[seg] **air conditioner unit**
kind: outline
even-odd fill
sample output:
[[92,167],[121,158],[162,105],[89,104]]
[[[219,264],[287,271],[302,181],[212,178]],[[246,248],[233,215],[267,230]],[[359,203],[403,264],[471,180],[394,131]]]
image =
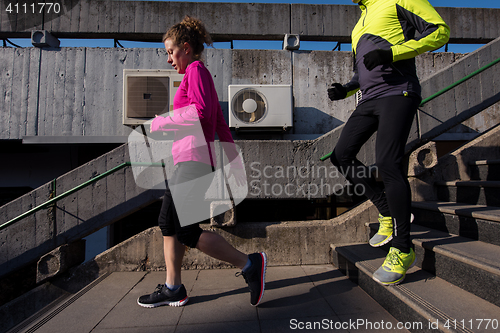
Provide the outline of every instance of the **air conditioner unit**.
[[229,127],[244,130],[285,130],[293,125],[293,121],[292,117],[293,111],[292,85],[228,85],[229,105]]
[[123,69],[123,124],[128,125],[139,125],[155,117],[155,115],[161,115],[173,110],[173,98],[182,80],[183,75],[174,70],[129,69]]

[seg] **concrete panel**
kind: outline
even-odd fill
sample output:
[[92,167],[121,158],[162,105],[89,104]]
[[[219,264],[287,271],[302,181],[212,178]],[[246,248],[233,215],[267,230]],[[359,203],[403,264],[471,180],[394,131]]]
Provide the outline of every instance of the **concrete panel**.
[[84,114],[84,135],[95,136],[104,133],[109,133],[106,135],[127,135],[126,127],[122,126],[118,127],[122,122],[122,110],[123,72],[125,59],[133,60],[135,52],[141,52],[138,50],[121,50],[118,52],[112,49],[86,49],[86,56],[85,99]]
[[[106,32],[115,32],[119,31],[120,23],[118,14],[119,12],[120,3],[116,1],[107,2],[103,2],[102,5],[101,10],[99,10],[99,31],[101,32],[105,31]],[[159,10],[154,6],[152,10]]]
[[67,50],[67,53],[64,71],[65,72],[60,74],[64,76],[63,109],[61,132],[62,136],[76,135],[80,136],[84,134],[84,128],[81,126],[84,121],[84,115],[82,111],[84,103],[84,90],[85,66],[79,65],[85,62],[86,53],[81,49],[77,48],[71,48]]
[[211,73],[221,106],[226,122],[227,124],[229,122],[228,115],[228,85],[232,83],[232,64],[233,50],[219,50],[208,48],[205,52],[204,62],[207,68]]
[[99,26],[103,23],[98,20],[99,16],[99,12],[102,6],[102,1],[80,1],[81,5],[80,14],[80,31],[99,31]]
[[[93,198],[99,198],[99,200],[93,200],[92,207],[94,214],[93,216],[98,216],[103,215],[107,208],[105,197],[107,192],[107,183],[106,179],[101,179],[92,185],[92,192]],[[93,161],[95,162],[93,172],[97,175],[103,174],[104,172],[108,171],[106,163],[107,157],[104,155]]]
[[65,26],[61,25],[60,28],[64,30],[65,29],[71,29],[71,31],[80,31],[81,24],[80,21],[85,19],[80,13],[81,9],[82,1],[79,1],[71,0],[70,4],[71,4],[68,9],[70,9],[64,12],[68,13],[70,18],[69,23],[68,21],[68,26]]
[[27,100],[26,113],[27,113],[26,120],[27,121],[26,128],[26,135],[38,135],[38,97],[35,93],[38,89],[40,82],[39,75],[40,67],[41,51],[33,49],[30,52],[29,82],[28,83],[29,87]]
[[[11,238],[9,238],[9,259],[14,259],[18,254],[23,254],[36,247],[36,221],[35,216],[32,215],[24,219],[23,223],[18,223],[11,226]],[[28,194],[28,195],[21,197],[20,204],[20,213],[31,209],[35,207],[35,201],[34,203],[33,193]]]
[[[12,67],[6,71],[6,75],[12,78],[12,86],[8,88],[5,101],[6,107],[1,109],[5,112],[4,117],[10,114],[9,121],[5,124],[8,128],[8,138],[17,138],[26,135],[27,128],[35,125],[36,122],[28,117],[29,109],[33,109],[35,106],[29,104],[34,100],[28,97],[35,95],[33,91],[38,85],[38,79],[37,75],[38,69],[38,63],[35,63],[36,66],[34,71],[30,73],[31,63],[31,55],[38,55],[39,51],[35,49],[28,50],[24,49],[12,49],[14,51]],[[36,56],[34,61],[38,60]],[[7,87],[2,87],[2,89]]]
[[[66,0],[61,2],[61,11],[57,14],[53,11],[44,15],[36,14],[8,14],[5,10],[6,3],[1,3],[0,30],[0,37],[29,37],[30,31],[44,28],[53,32],[56,37],[87,38],[116,38],[121,39],[158,41],[167,28],[180,21],[187,14],[202,19],[215,40],[250,39],[281,39],[287,33],[299,33],[302,40],[331,40],[349,42],[352,28],[359,18],[360,12],[356,5],[271,4],[259,3],[204,3],[121,1]],[[500,24],[497,19],[500,15],[500,9],[438,7],[436,9],[451,28],[451,42],[480,43],[489,41],[500,35]]]
[[39,91],[39,125],[38,135],[49,136],[54,135],[54,124],[57,132],[59,120],[58,114],[62,114],[61,105],[62,101],[58,94],[62,92],[56,88],[64,84],[64,79],[59,76],[58,68],[61,61],[65,64],[65,56],[66,52],[52,52],[49,57],[47,53],[42,53],[40,68],[40,81],[45,84],[40,84]]
[[[499,83],[498,74],[499,68],[499,64],[495,64],[496,69],[489,70],[484,72],[479,75],[480,79],[480,85],[482,93],[482,98],[485,99],[498,93],[498,81]],[[500,52],[500,39],[498,39],[493,42],[482,48],[481,56],[478,59],[478,67],[482,67],[499,58]]]
[[59,96],[65,96],[66,86],[66,63],[70,54],[67,52],[57,52],[54,61],[54,71],[50,74],[54,74],[54,83],[53,87],[48,87],[46,103],[46,111],[49,117],[52,116],[52,122],[47,124],[46,135],[52,135],[56,136],[65,135],[70,135],[72,132],[64,132],[64,117],[65,113],[64,106],[64,99]]
[[[52,205],[39,211],[33,215],[36,221],[35,230],[35,246],[34,248],[41,252],[45,252],[50,251],[55,243],[54,238],[57,234],[56,213],[56,205]],[[39,206],[45,203],[55,195],[52,194],[53,188],[53,184],[50,182],[32,192],[34,199],[34,207]],[[24,213],[27,210],[23,210]],[[21,224],[24,221],[20,221]]]
[[[63,13],[59,15],[48,15],[45,24],[56,36],[66,37],[103,38],[111,38],[139,40],[151,40],[160,41],[161,37],[169,27],[178,22],[186,15],[194,16],[201,19],[216,40],[243,39],[253,38],[266,39],[272,38],[277,39],[289,32],[290,22],[290,6],[286,4],[239,4],[163,2],[122,1],[105,2],[86,0],[82,1],[72,0],[63,5]],[[267,19],[273,16],[273,20]]]
[[[55,50],[24,49],[20,51],[0,50],[8,76],[1,79],[0,84],[8,97],[1,102],[12,112],[2,114],[2,139],[22,139],[24,135],[59,136],[127,136],[130,132],[130,128],[122,125],[122,89],[124,68],[171,68],[166,62],[166,52],[162,49],[110,49],[88,48],[64,48]],[[354,96],[342,101],[331,102],[328,98],[326,91],[332,82],[347,83],[352,75],[352,60],[349,52],[335,52],[323,51],[309,52],[301,51],[293,52],[277,50],[225,50],[207,49],[205,56],[207,67],[211,71],[226,121],[228,106],[227,85],[232,84],[293,84],[295,105],[293,134],[308,135],[323,134],[345,122],[355,106]],[[417,58],[419,76],[426,78],[459,57],[451,53],[427,53]],[[38,86],[37,63],[40,58],[41,51],[40,90],[34,88]],[[437,90],[439,85],[433,85],[427,92],[424,88],[424,98]],[[22,84],[23,89],[12,89],[12,85]],[[20,109],[11,107],[20,103]]]
[[[263,39],[280,39],[284,34],[289,32],[290,26],[290,6],[286,4],[242,3],[186,3],[166,2],[162,11],[161,4],[159,9],[163,16],[159,20],[164,23],[164,28],[158,32],[163,33],[172,25],[180,21],[184,15],[189,15],[197,17],[201,19],[215,40],[246,39],[252,38]],[[179,13],[176,15],[171,15],[174,13]]]
[[[321,162],[319,158],[333,149],[336,141],[324,139],[313,141],[297,141],[293,142],[284,140],[278,141],[236,141],[242,149],[246,167],[249,192],[246,198],[300,198],[304,199],[323,198],[337,190],[342,190],[346,181],[329,161]],[[373,163],[373,139],[360,152],[358,157],[363,161],[369,164]],[[337,137],[340,131],[334,131]]]
[[[74,193],[57,202],[56,221],[56,225],[54,238],[62,244],[68,242],[71,236],[77,229],[76,227],[82,222],[78,215],[78,195]],[[58,178],[57,183],[57,193],[61,194],[72,188],[73,186],[77,186],[75,178],[78,174],[74,173],[62,178]]]
[[[105,198],[106,204],[106,212],[104,213],[105,219],[110,219],[115,214],[114,210],[121,204],[125,203],[126,196],[125,189],[125,177],[126,169],[124,168],[107,177],[106,176],[107,190]],[[107,154],[106,165],[106,169],[109,170],[116,166],[126,162],[124,154],[125,154],[125,150],[122,146]]]
[[[47,252],[51,250],[51,245],[46,236],[50,233],[50,227],[47,221],[47,210],[43,210],[35,215],[31,215],[11,225],[0,232],[0,271],[0,276],[4,276],[14,270],[34,261],[33,253],[39,251],[43,251]],[[29,193],[2,207],[0,211],[6,219],[2,222],[6,222],[35,207],[45,198],[44,203],[48,198],[48,186],[43,186],[38,189]]]
[[[468,108],[468,95],[469,93],[467,87],[470,81],[462,84],[454,88],[455,98],[455,108],[448,108],[447,112],[441,111],[446,118],[453,116],[456,116],[459,110],[463,110]],[[477,66],[477,56],[472,56],[466,58],[460,63],[453,67],[450,72],[452,83],[457,81],[461,79],[466,76],[469,68],[473,68]]]
[[355,98],[353,97],[338,101],[330,101],[328,97],[327,90],[333,83],[338,82],[344,84],[350,81],[353,75],[352,66],[352,52],[339,52],[317,51],[310,52],[300,51],[293,53],[294,101],[294,133],[306,134],[321,133],[325,133],[347,121],[350,115],[355,108]]
[[422,54],[415,58],[417,73],[420,81],[423,82],[430,77],[440,70],[452,64],[459,59],[463,55],[454,53],[442,52],[437,53],[431,52],[427,52]]
[[120,2],[120,11],[119,15],[120,21],[120,32],[135,32],[134,26],[135,14],[135,7],[141,5],[133,2]]
[[[467,128],[474,132],[481,133],[485,132],[490,128],[490,124],[500,123],[500,103],[497,103],[473,117],[467,120],[462,123]],[[497,78],[491,78],[494,80]],[[495,82],[494,84],[499,84]]]
[[351,32],[359,18],[361,13],[358,6],[350,5],[329,5],[291,4],[291,24],[291,33],[298,34],[302,40],[331,40],[349,43]]
[[[80,190],[76,193],[78,206],[78,210],[77,212],[79,219],[80,225],[86,222],[85,229],[96,230],[100,228],[99,226],[88,225],[88,221],[93,218],[97,214],[94,211],[94,204],[100,201],[100,197],[94,197],[94,183]],[[78,184],[82,184],[88,181],[96,176],[97,163],[102,163],[102,160],[96,162],[92,161],[88,163],[82,168],[78,168],[76,172],[77,173],[76,178]]]
[[0,31],[16,31],[16,26],[11,24],[11,21],[9,20],[9,16],[6,10],[5,11],[7,4],[3,3],[0,3]]
[[292,84],[292,71],[291,54],[289,51],[275,50],[267,50],[263,51],[257,50],[233,50],[231,64],[232,68],[231,73],[232,73],[231,84]]
[[12,99],[12,85],[13,87],[12,77],[14,57],[14,49],[9,49],[8,52],[3,53],[2,60],[0,63],[0,72],[5,74],[3,74],[3,78],[0,82],[0,88],[2,92],[3,97],[0,101],[0,109],[6,111],[0,112],[0,123],[1,129],[0,134],[2,139],[9,139],[10,137],[9,118],[11,117]]
[[[491,106],[497,102],[500,97],[500,93],[496,84],[494,84],[498,67],[494,66],[488,70],[470,79],[461,85],[447,92],[436,99],[424,105],[419,113],[419,124],[423,139],[427,139],[437,134],[442,133],[459,123],[474,115],[481,110]],[[478,69],[487,63],[498,57],[498,53],[494,53],[499,47],[500,43],[500,39],[498,39],[470,54],[460,59],[451,69],[447,67],[438,72],[429,80],[423,83],[423,96],[425,97],[444,88]],[[475,121],[480,121],[482,115],[478,115]]]
[[437,11],[448,25],[451,31],[450,38],[450,43],[478,43],[491,41],[499,36],[499,27],[497,18],[500,14],[500,9],[496,9],[490,8],[486,9],[478,8],[464,8],[442,7],[436,7]]
[[[445,119],[443,113],[448,113],[450,112],[455,113],[454,107],[450,108],[449,105],[453,106],[455,97],[454,91],[450,91],[440,96],[442,98],[431,101],[427,103],[423,106],[419,108],[418,112],[419,126],[420,138],[431,137],[428,135],[424,135],[433,129],[437,129],[437,125],[438,126],[442,125]],[[436,89],[437,88],[441,89],[447,86],[444,84],[440,84],[432,84],[431,87],[434,88],[432,91],[440,91]],[[444,132],[444,130],[439,130],[434,133],[436,136]]]

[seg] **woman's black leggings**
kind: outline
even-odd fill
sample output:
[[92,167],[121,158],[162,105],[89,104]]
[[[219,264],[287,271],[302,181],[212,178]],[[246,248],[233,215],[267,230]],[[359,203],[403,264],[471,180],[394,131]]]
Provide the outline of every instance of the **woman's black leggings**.
[[[410,234],[411,192],[406,171],[403,164],[404,150],[419,102],[419,98],[400,96],[390,96],[368,101],[359,105],[346,123],[338,142],[331,156],[331,161],[353,185],[362,185],[366,196],[371,200],[383,216],[392,216],[394,224],[394,231],[392,245],[405,253],[409,252],[411,245]],[[368,168],[355,158],[360,149],[376,131],[376,163],[377,171],[382,177],[384,188],[380,187],[370,173]]]
[[[192,248],[196,247],[199,239],[203,231],[199,225],[200,222],[207,222],[210,217],[210,212],[209,205],[204,201],[205,195],[213,179],[213,167],[204,163],[192,161],[178,163],[172,176],[168,181],[163,201],[158,220],[159,226],[163,236],[176,236],[180,243]],[[179,218],[179,215],[182,216],[182,224]],[[193,218],[189,220],[190,212]],[[200,213],[204,220],[200,220]]]

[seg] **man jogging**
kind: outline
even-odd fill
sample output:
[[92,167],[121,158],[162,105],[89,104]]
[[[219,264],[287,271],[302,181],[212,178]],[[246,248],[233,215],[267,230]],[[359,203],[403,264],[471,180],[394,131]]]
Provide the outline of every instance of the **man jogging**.
[[[410,241],[411,194],[406,172],[403,167],[404,150],[413,120],[421,99],[421,89],[416,72],[415,57],[424,52],[434,50],[444,45],[449,40],[449,28],[443,20],[427,0],[353,0],[362,11],[361,17],[352,32],[352,47],[354,55],[354,77],[346,84],[334,83],[328,91],[329,98],[333,101],[346,98],[361,90],[362,98],[357,107],[347,122],[331,156],[331,161],[346,177],[354,185],[360,184],[364,186],[365,193],[378,209],[380,226],[378,232],[370,241],[370,245],[377,247],[385,244],[392,240],[392,246],[383,264],[374,274],[373,279],[385,285],[398,284],[405,278],[406,272],[414,264],[416,259]],[[376,164],[383,180],[384,188],[380,188],[373,178],[359,176],[370,172],[349,172],[350,167],[359,170],[367,167],[355,158],[361,147],[377,131],[376,144]]]

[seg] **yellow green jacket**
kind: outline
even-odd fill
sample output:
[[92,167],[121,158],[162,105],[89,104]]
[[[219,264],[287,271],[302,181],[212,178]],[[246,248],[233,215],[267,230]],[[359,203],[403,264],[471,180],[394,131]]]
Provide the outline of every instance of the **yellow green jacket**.
[[[412,95],[420,97],[421,90],[419,81],[416,73],[415,58],[419,54],[439,48],[448,42],[450,31],[447,25],[427,0],[361,0],[358,4],[362,12],[361,16],[352,32],[352,47],[355,58],[354,70],[355,74],[349,83],[345,85],[350,95],[361,88],[363,97],[361,102],[392,95]],[[371,71],[367,70],[363,63],[364,54],[376,49],[391,49],[393,54],[393,63],[378,66]]]

